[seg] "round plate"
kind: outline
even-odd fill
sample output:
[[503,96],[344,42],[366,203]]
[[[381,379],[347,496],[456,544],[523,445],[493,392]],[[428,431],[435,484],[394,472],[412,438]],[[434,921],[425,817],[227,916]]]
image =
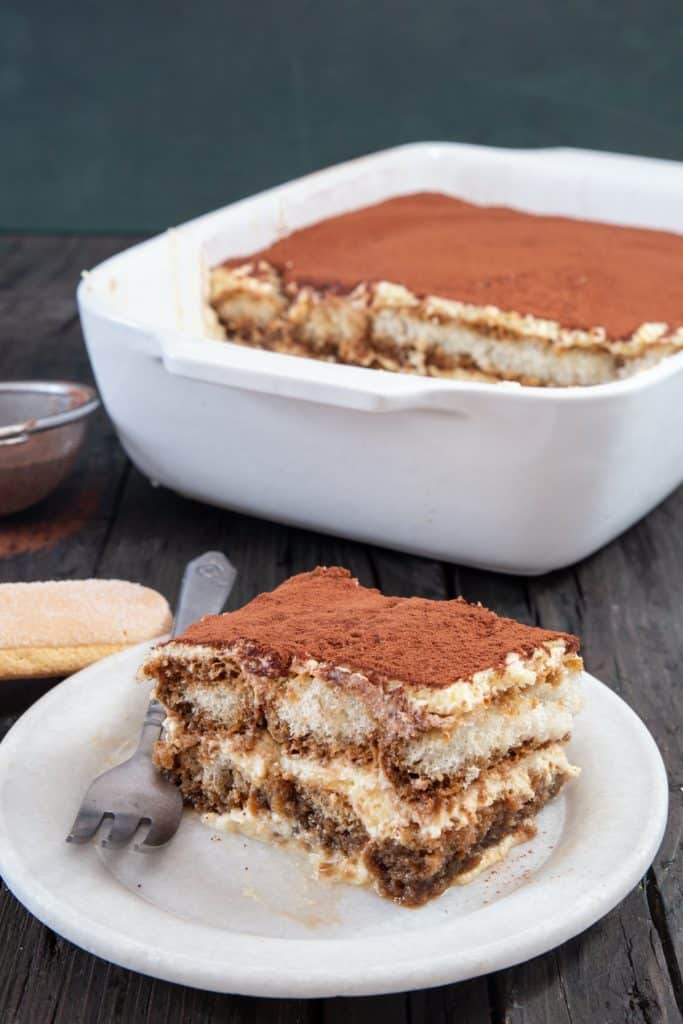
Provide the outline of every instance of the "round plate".
[[667,777],[656,745],[641,721],[613,692],[588,674],[583,677],[585,707],[577,719],[569,756],[583,771],[539,817],[538,838],[515,849],[504,863],[416,911],[398,907],[367,890],[313,879],[304,855],[233,834],[212,832],[189,810],[172,842],[156,855],[73,846],[63,841],[91,778],[130,754],[135,745],[147,696],[147,686],[134,682],[135,671],[147,647],[143,645],[102,661],[63,682],[28,709],[0,745],[0,872],[17,898],[46,925],[90,952],[137,971],[174,982],[217,991],[269,996],[300,997],[386,993],[454,982],[503,968],[541,954],[588,927],[613,907],[635,886],[653,859],[663,835],[667,812]]

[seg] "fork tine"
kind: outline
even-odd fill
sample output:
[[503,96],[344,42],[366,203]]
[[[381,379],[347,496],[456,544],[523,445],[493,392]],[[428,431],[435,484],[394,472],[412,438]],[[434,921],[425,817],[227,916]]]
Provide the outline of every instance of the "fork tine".
[[118,848],[126,845],[134,835],[140,823],[140,814],[116,813],[110,830],[107,836],[102,841],[102,846],[106,848]]
[[140,842],[134,843],[134,848],[139,852],[148,852],[166,844],[175,833],[177,829],[177,823],[164,823],[152,822],[144,839]]
[[86,843],[96,834],[105,816],[102,812],[93,812],[92,809],[82,807],[79,811],[75,819],[70,832],[66,838],[66,841],[72,843]]

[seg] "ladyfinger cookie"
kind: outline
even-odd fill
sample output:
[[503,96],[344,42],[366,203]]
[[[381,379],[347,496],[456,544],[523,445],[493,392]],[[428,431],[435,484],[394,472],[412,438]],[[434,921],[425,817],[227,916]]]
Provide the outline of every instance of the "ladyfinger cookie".
[[168,604],[162,595],[139,584],[118,580],[77,580],[0,584],[0,679],[36,678],[67,675],[124,648],[161,635],[170,630],[172,618]]

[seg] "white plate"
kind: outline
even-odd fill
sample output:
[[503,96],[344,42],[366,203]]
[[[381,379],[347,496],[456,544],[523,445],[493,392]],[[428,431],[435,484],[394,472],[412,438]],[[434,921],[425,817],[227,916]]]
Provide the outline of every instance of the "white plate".
[[584,771],[540,816],[539,837],[515,850],[505,863],[466,887],[455,888],[419,911],[400,908],[365,890],[312,880],[302,856],[235,835],[211,832],[188,811],[173,842],[158,855],[107,854],[93,847],[68,846],[64,840],[89,779],[133,750],[146,698],[146,688],[132,681],[145,645],[101,662],[63,682],[30,708],[0,745],[0,872],[18,899],[45,924],[83,948],[116,963],[170,981],[213,990],[267,996],[301,997],[384,993],[455,982],[524,961],[565,941],[604,915],[636,885],[657,851],[667,819],[666,772],[654,741],[640,720],[615,694],[591,676],[584,676],[585,709],[577,720],[570,756]]

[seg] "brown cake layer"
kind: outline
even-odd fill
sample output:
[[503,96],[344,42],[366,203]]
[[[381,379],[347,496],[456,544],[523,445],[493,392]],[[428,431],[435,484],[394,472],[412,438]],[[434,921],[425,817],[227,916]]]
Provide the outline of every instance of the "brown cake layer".
[[262,594],[239,611],[203,618],[170,644],[199,645],[221,648],[237,642],[245,643],[246,660],[258,674],[285,675],[294,659],[311,658],[347,669],[362,671],[370,681],[397,680],[424,687],[445,687],[456,681],[469,679],[479,671],[503,668],[510,653],[528,657],[544,642],[562,640],[568,651],[578,651],[578,639],[565,633],[530,627],[498,615],[479,605],[469,604],[460,598],[449,601],[434,601],[418,598],[386,597],[377,590],[360,586],[345,568],[320,568],[292,577],[271,593]]
[[273,773],[256,785],[248,781],[236,767],[225,768],[214,774],[210,787],[203,780],[204,764],[197,745],[171,747],[161,744],[157,754],[157,763],[180,787],[187,802],[201,811],[219,815],[240,808],[253,820],[267,822],[272,813],[292,826],[292,838],[315,851],[362,865],[379,894],[406,906],[420,906],[442,893],[462,875],[475,869],[487,851],[508,837],[529,839],[536,833],[535,814],[559,792],[571,774],[560,765],[549,772],[530,773],[530,785],[524,797],[512,792],[501,796],[465,824],[461,822],[434,838],[428,838],[418,829],[404,829],[398,839],[380,839],[371,837],[344,797]]
[[[524,737],[510,747],[496,746],[470,759],[455,771],[442,771],[433,778],[419,774],[411,761],[409,743],[406,738],[378,728],[355,745],[342,742],[331,735],[321,736],[312,732],[295,736],[278,711],[278,703],[245,676],[234,676],[230,682],[231,690],[238,694],[228,715],[213,714],[194,702],[194,694],[186,692],[179,664],[160,670],[155,693],[170,714],[183,722],[184,734],[190,742],[209,735],[218,739],[236,737],[245,751],[271,742],[290,757],[313,759],[327,765],[341,758],[355,765],[371,765],[379,768],[403,799],[432,807],[466,787],[474,776],[481,775],[502,760],[511,762],[535,749],[542,749],[552,742],[566,742],[569,738],[568,732],[557,732],[551,737]],[[488,713],[496,712],[505,717],[512,717],[519,712],[520,698],[516,693],[504,693],[488,704]],[[407,734],[412,737],[426,723],[416,720]],[[223,680],[215,679],[205,693],[220,689]],[[546,674],[538,682],[559,685],[559,679],[550,681]],[[221,669],[214,662],[214,676]],[[196,681],[199,674],[195,672],[192,679]],[[539,699],[531,696],[532,703]]]
[[567,777],[558,772],[549,781],[540,775],[536,781],[533,796],[521,804],[514,798],[502,798],[481,814],[468,826],[453,829],[436,842],[409,846],[392,841],[370,844],[364,852],[365,863],[376,882],[378,891],[384,896],[404,905],[416,907],[422,905],[442,893],[462,875],[476,868],[486,851],[507,837],[518,836],[521,830],[527,840],[536,835],[535,817],[538,811],[559,792]]
[[285,287],[311,285],[321,292],[351,292],[357,285],[385,281],[399,284],[420,297],[435,296],[554,321],[566,328],[589,330],[602,327],[610,340],[628,339],[644,324],[663,323],[673,332],[683,325],[683,236],[668,232],[619,226],[562,217],[536,215],[502,207],[480,206],[437,193],[421,193],[401,197],[325,220],[295,232],[263,250],[225,261],[227,267],[263,260],[282,274]]

